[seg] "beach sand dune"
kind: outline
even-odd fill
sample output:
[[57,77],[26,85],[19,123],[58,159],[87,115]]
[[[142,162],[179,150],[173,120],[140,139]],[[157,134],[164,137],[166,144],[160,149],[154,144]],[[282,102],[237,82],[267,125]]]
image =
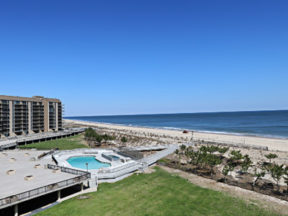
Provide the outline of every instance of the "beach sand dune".
[[163,139],[176,139],[185,142],[190,142],[192,139],[197,141],[202,140],[208,142],[225,143],[230,144],[250,146],[268,147],[269,150],[276,151],[283,151],[288,152],[288,139],[272,138],[249,136],[237,135],[214,133],[210,133],[193,131],[193,134],[190,130],[189,133],[183,133],[183,131],[163,129],[140,127],[128,126],[112,124],[98,123],[90,122],[75,120],[69,120],[65,119],[64,122],[66,125],[69,124],[92,127],[98,127],[103,128],[109,130],[118,131],[122,133],[126,133],[149,136],[154,137],[160,137]]

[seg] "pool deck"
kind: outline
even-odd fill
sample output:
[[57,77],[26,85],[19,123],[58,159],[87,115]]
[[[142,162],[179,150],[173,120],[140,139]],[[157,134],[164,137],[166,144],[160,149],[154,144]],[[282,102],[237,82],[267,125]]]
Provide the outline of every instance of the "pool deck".
[[[132,158],[125,157],[117,154],[112,150],[108,149],[74,149],[76,150],[71,150],[61,151],[54,153],[53,156],[58,163],[59,166],[69,167],[70,168],[74,168],[67,160],[72,157],[88,157],[92,156],[96,158],[98,161],[111,164],[111,165],[112,166],[103,168],[95,169],[89,169],[89,172],[93,172],[97,173],[100,170],[105,169],[109,169],[121,166],[124,164],[132,163],[134,161],[130,159]],[[120,160],[114,161],[111,161],[106,158],[105,155],[112,155],[117,156]],[[120,162],[121,159],[125,161],[124,163]],[[86,171],[86,168],[81,170]]]

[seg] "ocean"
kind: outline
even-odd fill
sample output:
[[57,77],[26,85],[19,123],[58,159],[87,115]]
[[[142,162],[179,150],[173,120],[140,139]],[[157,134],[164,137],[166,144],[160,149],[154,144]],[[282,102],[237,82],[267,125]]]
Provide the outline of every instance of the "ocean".
[[118,124],[132,126],[137,126],[168,129],[179,130],[184,130],[184,129],[197,131],[219,133],[224,133],[244,135],[258,136],[271,137],[288,138],[288,110],[283,111],[254,111],[232,112],[197,113],[166,114],[129,115],[98,116],[85,116],[65,117],[68,119],[105,123]]

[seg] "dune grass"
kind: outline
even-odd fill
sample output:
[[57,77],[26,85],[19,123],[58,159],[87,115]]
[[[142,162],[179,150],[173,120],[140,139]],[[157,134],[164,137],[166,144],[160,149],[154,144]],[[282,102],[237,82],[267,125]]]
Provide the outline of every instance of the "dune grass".
[[89,198],[80,200],[76,198],[71,199],[37,214],[39,216],[88,216],[94,216],[98,215],[113,216],[123,215],[128,216],[184,216],[189,215],[193,216],[208,215],[214,216],[221,215],[239,215],[252,216],[278,215],[274,213],[265,211],[254,205],[248,204],[242,200],[234,198],[223,193],[199,187],[190,183],[186,180],[178,176],[175,176],[157,167],[155,172],[151,174],[144,174],[134,175],[119,182],[111,184],[107,183],[100,184],[97,192],[88,194]]
[[48,150],[52,149],[57,148],[61,150],[66,150],[78,148],[88,148],[87,146],[82,143],[83,139],[83,135],[79,134],[71,137],[64,138],[37,143],[30,144],[24,145],[19,146],[20,149],[32,149],[44,150]]

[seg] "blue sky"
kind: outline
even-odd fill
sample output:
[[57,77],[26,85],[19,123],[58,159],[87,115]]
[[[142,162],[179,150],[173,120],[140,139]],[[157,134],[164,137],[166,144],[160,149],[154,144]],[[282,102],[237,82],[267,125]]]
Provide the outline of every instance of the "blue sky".
[[288,109],[288,2],[284,0],[268,1],[264,0],[234,1],[210,0],[192,1],[146,0],[128,1],[124,0],[90,1],[29,1],[11,1],[0,1],[0,71],[1,77],[0,94],[26,96],[40,95],[60,98],[65,105],[65,116],[85,115],[197,112],[249,110]]

